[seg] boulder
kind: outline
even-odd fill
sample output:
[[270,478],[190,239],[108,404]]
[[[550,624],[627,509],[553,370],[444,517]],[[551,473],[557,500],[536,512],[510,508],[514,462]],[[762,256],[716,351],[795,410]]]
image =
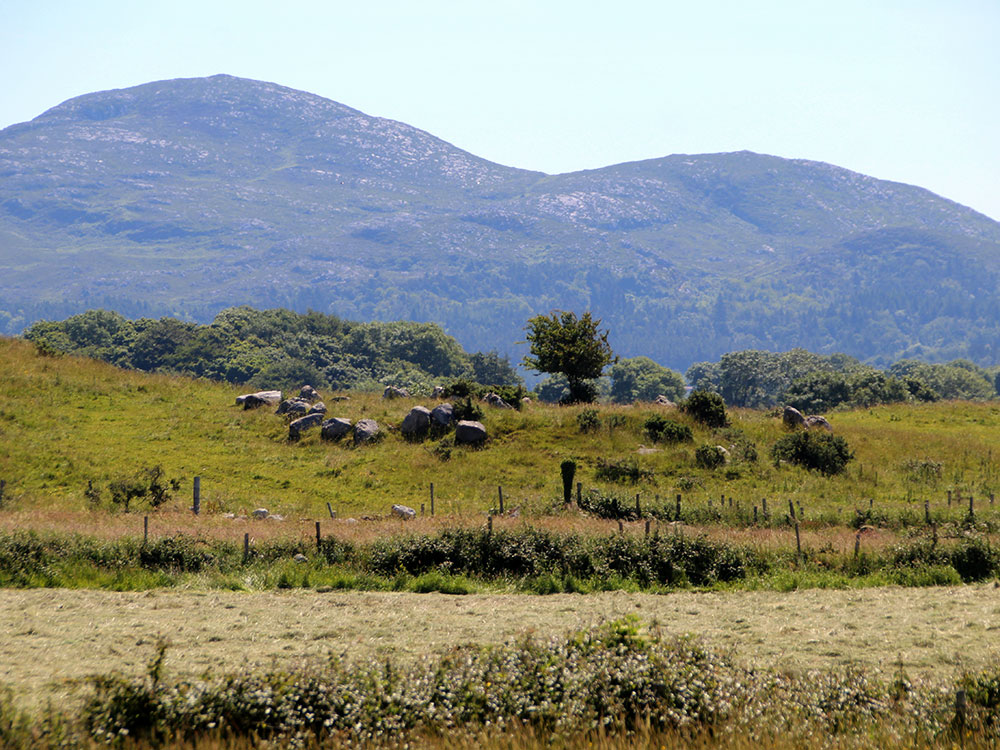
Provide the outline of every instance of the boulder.
[[271,405],[281,402],[281,391],[260,391],[250,394],[241,395],[236,398],[236,404],[243,406],[244,410],[257,408],[266,404]]
[[321,428],[321,438],[325,440],[339,440],[352,432],[352,423],[347,418],[333,418],[323,422]]
[[809,428],[822,428],[832,433],[833,431],[832,425],[822,416],[811,415],[805,418],[805,425]]
[[798,410],[790,406],[785,406],[783,412],[783,422],[786,427],[793,429],[803,426],[805,426],[806,422],[804,415]]
[[408,520],[416,517],[416,511],[410,507],[398,504],[393,504],[391,507],[391,513],[405,520]]
[[326,414],[327,408],[323,402],[319,401],[311,406],[307,414]]
[[432,398],[443,398],[445,393],[445,388],[442,386],[434,386],[432,393]]
[[320,426],[323,421],[324,414],[320,413],[312,413],[297,419],[289,423],[289,440],[297,440],[301,437],[301,433],[307,430]]
[[479,421],[474,421],[462,420],[457,423],[455,435],[455,440],[456,444],[480,445],[485,442],[488,436],[485,428]]
[[505,401],[496,393],[490,392],[485,395],[482,400],[491,406],[503,409],[512,409],[513,407]]
[[311,403],[319,401],[321,397],[314,387],[310,385],[305,385],[300,389],[299,398],[305,400]]
[[266,519],[269,515],[269,511],[264,508],[257,508],[249,514],[256,519]]
[[664,395],[660,394],[656,398],[653,403],[657,405],[662,406],[669,408],[675,408],[676,404]]
[[405,389],[389,385],[385,389],[382,398],[386,399],[405,398],[409,398],[410,396],[409,392]]
[[427,433],[429,429],[431,421],[431,411],[425,407],[421,406],[414,406],[404,419],[399,429],[405,437],[418,437]]
[[307,401],[297,398],[283,400],[279,405],[275,413],[278,415],[303,415],[307,414],[311,405]]
[[454,409],[451,403],[446,402],[436,406],[431,412],[431,421],[437,427],[447,428],[454,419]]
[[308,562],[308,558],[303,554],[299,553],[294,556],[293,559],[296,563],[302,564]]
[[379,435],[379,425],[374,419],[361,419],[354,425],[353,437],[355,445],[365,444],[374,441]]

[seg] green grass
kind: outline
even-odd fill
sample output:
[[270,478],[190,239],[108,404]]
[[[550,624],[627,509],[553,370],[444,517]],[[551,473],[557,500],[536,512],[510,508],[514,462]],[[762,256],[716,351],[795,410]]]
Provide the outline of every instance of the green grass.
[[[453,448],[447,461],[435,453],[436,440],[409,443],[393,430],[418,400],[386,401],[374,394],[352,393],[349,401],[329,402],[330,416],[371,417],[390,429],[381,443],[361,448],[323,442],[315,430],[296,443],[288,443],[286,422],[268,409],[246,412],[233,405],[240,388],[210,382],[124,371],[87,359],[40,356],[25,342],[0,338],[0,477],[6,481],[4,508],[84,509],[89,480],[108,502],[107,483],[148,466],[161,465],[167,477],[182,480],[172,508],[188,507],[193,476],[201,476],[205,512],[246,511],[262,505],[274,512],[322,518],[327,502],[342,516],[387,513],[391,504],[429,505],[429,484],[434,483],[437,513],[469,517],[497,507],[498,487],[503,486],[506,508],[520,507],[523,513],[549,513],[561,507],[560,462],[572,458],[578,465],[576,480],[587,490],[619,494],[631,504],[638,493],[645,508],[670,507],[681,493],[685,511],[701,510],[705,522],[747,524],[766,498],[774,523],[783,523],[789,499],[803,506],[807,520],[849,525],[857,509],[913,522],[922,521],[925,498],[936,518],[959,521],[967,512],[969,494],[974,495],[977,519],[997,521],[999,505],[988,503],[989,494],[1000,491],[1000,404],[960,402],[883,407],[829,414],[837,434],[846,438],[856,457],[843,474],[831,478],[790,466],[775,466],[768,458],[769,449],[784,433],[777,415],[747,410],[731,410],[731,428],[712,431],[673,413],[671,417],[692,427],[693,443],[654,446],[642,430],[647,417],[660,412],[647,405],[598,407],[600,427],[582,433],[576,417],[583,408],[533,404],[521,411],[486,410],[483,420],[492,438],[483,450]],[[700,444],[731,446],[740,435],[756,446],[757,462],[736,461],[714,471],[696,467],[693,451]],[[597,480],[598,460],[633,461],[650,477],[632,485]],[[740,510],[720,507],[723,498],[735,498]],[[955,493],[953,506],[946,505],[947,491]],[[913,469],[929,465],[930,474]]]

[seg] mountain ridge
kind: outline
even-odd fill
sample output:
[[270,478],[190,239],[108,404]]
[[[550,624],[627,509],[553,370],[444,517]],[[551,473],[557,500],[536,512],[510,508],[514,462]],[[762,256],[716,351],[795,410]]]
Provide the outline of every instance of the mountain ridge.
[[[612,329],[612,342],[626,355],[646,354],[676,369],[736,348],[810,348],[824,353],[838,349],[871,361],[915,353],[934,359],[963,355],[988,364],[999,356],[993,310],[1000,269],[1000,223],[919,187],[884,181],[829,164],[753,153],[679,154],[554,175],[495,164],[404,123],[372,116],[322,97],[270,83],[222,75],[160,82],[71,98],[28,122],[0,130],[0,329],[15,332],[33,320],[101,306],[132,314],[171,314],[204,322],[220,309],[237,304],[315,309],[361,319],[403,318],[439,322],[469,349],[497,348],[511,353],[528,316],[555,308],[590,309]],[[909,301],[895,281],[901,271],[872,261],[886,256],[906,265],[908,248],[927,266],[926,274],[909,271]],[[844,314],[864,300],[863,314]],[[940,310],[929,309],[928,301],[944,300]]]

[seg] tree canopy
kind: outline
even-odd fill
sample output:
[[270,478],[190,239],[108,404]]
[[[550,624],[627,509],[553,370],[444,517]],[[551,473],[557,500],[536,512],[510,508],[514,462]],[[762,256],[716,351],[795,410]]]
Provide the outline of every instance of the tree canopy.
[[570,402],[591,402],[596,398],[597,388],[591,381],[601,376],[605,367],[616,360],[608,341],[608,331],[599,331],[600,320],[594,320],[588,311],[578,318],[574,312],[556,311],[548,315],[540,315],[530,318],[526,326],[527,333],[526,338],[530,346],[530,354],[524,357],[524,364],[535,371],[553,374],[560,373],[566,377],[569,387],[569,393],[566,400]]
[[678,373],[662,366],[647,357],[641,356],[621,360],[612,365],[609,372],[612,382],[609,396],[618,403],[630,403],[636,401],[654,401],[658,395],[663,395],[673,401],[678,401],[684,396],[685,386],[683,377]]

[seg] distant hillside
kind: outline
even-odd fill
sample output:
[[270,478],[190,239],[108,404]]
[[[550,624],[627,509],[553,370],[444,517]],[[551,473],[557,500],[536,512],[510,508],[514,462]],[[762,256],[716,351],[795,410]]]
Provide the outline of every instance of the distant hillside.
[[168,314],[203,323],[233,304],[313,309],[359,320],[437,321],[468,349],[513,352],[528,316],[556,308],[590,310],[608,326],[615,351],[627,356],[642,354],[677,369],[739,349],[838,351],[883,363],[908,355],[940,360],[965,357],[986,365],[1000,360],[1000,223],[918,188],[879,180],[825,164],[748,153],[680,155],[555,176],[492,164],[403,123],[373,117],[317,96],[262,82],[215,76],[159,82],[78,97],[0,133],[0,328],[15,333],[31,322],[104,306],[130,316]]

